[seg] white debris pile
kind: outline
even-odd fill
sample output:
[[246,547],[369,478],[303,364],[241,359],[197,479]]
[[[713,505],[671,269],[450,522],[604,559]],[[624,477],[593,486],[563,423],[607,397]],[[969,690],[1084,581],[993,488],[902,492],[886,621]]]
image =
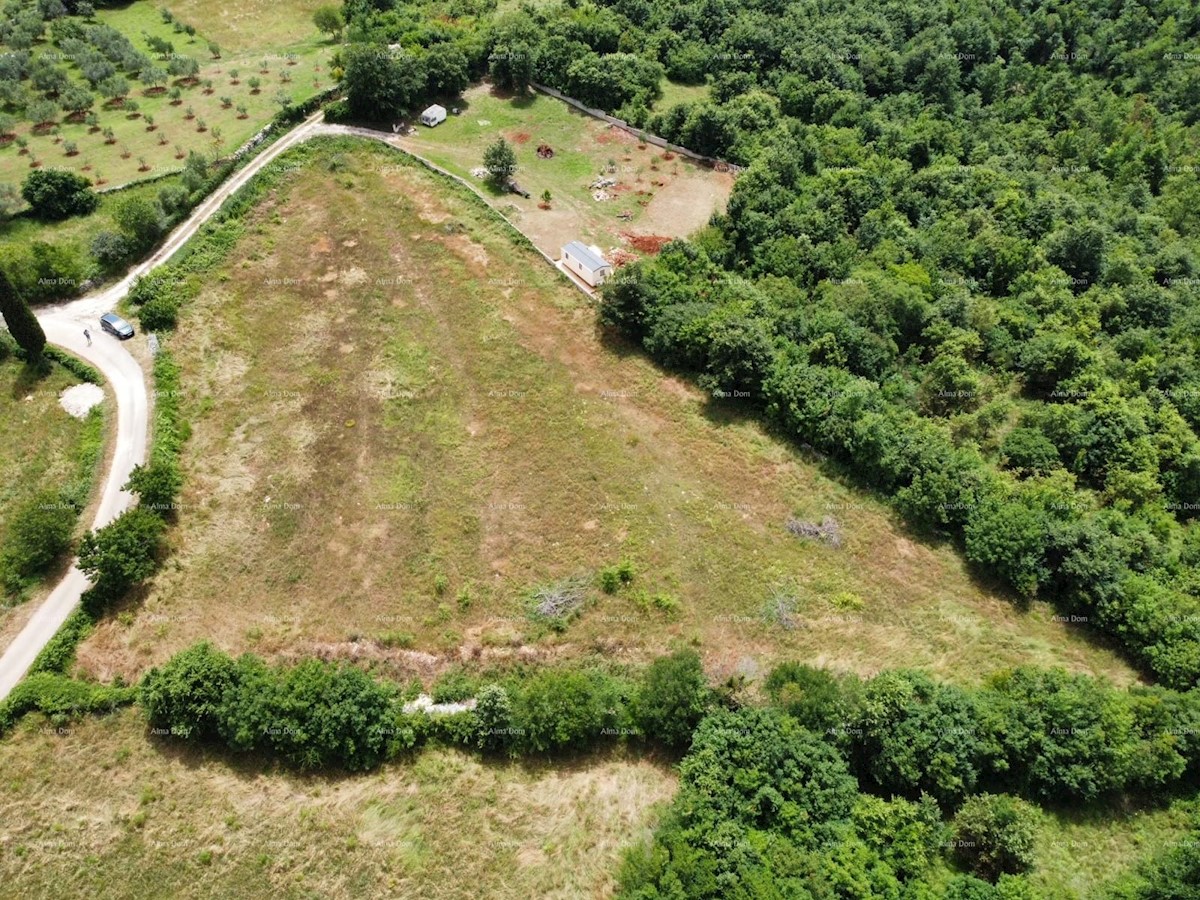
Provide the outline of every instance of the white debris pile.
[[76,418],[85,418],[90,410],[99,404],[104,400],[104,390],[97,385],[89,383],[84,383],[65,389],[59,397],[60,404],[67,413]]
[[484,167],[476,167],[470,170],[470,174],[474,177],[480,179],[485,178],[488,174],[488,170]]
[[408,714],[423,712],[430,715],[449,715],[473,710],[476,705],[476,699],[472,698],[459,702],[436,703],[429,694],[420,694],[416,699],[403,704],[403,713]]

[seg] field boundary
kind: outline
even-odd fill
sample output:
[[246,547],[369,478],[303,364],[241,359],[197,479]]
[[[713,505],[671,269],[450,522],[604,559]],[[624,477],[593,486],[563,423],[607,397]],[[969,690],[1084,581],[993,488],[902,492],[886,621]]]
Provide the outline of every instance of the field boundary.
[[598,109],[592,108],[554,88],[534,82],[529,83],[536,90],[561,101],[590,116],[622,129],[641,140],[712,167],[718,171],[727,171],[736,174],[744,168],[724,160],[703,155],[671,142]]

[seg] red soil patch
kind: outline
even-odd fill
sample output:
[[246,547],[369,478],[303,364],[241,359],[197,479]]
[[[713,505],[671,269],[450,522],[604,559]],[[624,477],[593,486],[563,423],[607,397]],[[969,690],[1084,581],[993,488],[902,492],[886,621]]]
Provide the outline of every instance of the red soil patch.
[[666,244],[674,238],[658,235],[636,235],[621,231],[621,237],[627,241],[635,250],[652,255],[659,253]]
[[517,144],[525,144],[530,140],[531,136],[528,132],[519,132],[512,136],[511,140]]
[[638,261],[639,257],[634,254],[619,248],[612,248],[606,255],[607,259],[612,263],[615,268],[619,268],[632,262]]
[[596,143],[603,145],[616,143],[625,144],[631,144],[636,143],[636,138],[627,132],[615,126],[610,125],[609,127],[599,132],[595,136]]

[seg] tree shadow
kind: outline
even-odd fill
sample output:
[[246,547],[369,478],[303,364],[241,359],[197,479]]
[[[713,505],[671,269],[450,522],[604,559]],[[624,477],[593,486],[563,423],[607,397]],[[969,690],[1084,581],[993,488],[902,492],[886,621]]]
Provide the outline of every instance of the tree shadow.
[[595,337],[602,348],[612,353],[622,360],[637,358],[642,359],[649,359],[642,347],[634,340],[626,335],[617,328],[604,324],[597,317],[593,325]]
[[14,400],[22,400],[53,372],[53,367],[50,361],[44,356],[35,361],[26,361],[18,369],[10,390],[10,394]]
[[491,83],[487,94],[494,99],[505,102],[514,109],[521,110],[529,109],[537,99],[537,92],[531,89],[522,92],[500,87],[495,84]]

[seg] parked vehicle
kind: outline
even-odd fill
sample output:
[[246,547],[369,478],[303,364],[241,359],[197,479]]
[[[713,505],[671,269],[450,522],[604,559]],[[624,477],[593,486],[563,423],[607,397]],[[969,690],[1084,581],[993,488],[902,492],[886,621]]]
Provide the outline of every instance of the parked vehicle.
[[117,338],[123,340],[133,337],[135,333],[133,326],[121,317],[113,313],[106,313],[100,317],[100,321],[102,329]]

